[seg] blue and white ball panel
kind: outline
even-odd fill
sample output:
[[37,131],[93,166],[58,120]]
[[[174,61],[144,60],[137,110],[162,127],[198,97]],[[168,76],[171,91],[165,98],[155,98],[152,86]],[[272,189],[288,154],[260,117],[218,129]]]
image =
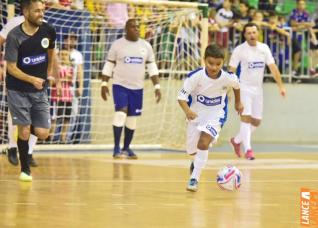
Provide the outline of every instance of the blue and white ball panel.
[[118,111],[122,109],[127,107],[128,111],[127,115],[130,116],[140,116],[142,112],[143,94],[143,89],[131,90],[119,85],[113,84],[113,98],[115,107],[115,111]]

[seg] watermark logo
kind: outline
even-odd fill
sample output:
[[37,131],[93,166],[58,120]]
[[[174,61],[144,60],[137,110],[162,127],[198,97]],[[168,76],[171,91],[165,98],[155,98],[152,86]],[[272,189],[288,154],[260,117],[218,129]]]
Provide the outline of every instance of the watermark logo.
[[318,190],[312,190],[304,188],[301,188],[300,197],[300,223],[302,227],[318,227]]

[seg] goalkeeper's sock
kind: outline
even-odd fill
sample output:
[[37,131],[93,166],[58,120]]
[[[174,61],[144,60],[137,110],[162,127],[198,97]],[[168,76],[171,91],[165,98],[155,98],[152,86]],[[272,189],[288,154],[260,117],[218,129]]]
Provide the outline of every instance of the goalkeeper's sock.
[[130,129],[125,126],[125,135],[124,142],[124,146],[123,150],[124,150],[128,149],[133,138],[133,135],[135,130]]
[[114,142],[114,147],[118,147],[119,149],[120,145],[120,142],[121,134],[123,127],[118,127],[113,125]]

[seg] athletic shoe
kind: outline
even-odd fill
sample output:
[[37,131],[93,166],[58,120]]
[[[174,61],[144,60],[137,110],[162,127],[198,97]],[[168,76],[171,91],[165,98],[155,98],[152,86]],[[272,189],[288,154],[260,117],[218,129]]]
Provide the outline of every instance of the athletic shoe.
[[32,180],[32,176],[24,172],[21,172],[20,177],[19,175],[19,180],[25,182],[31,182]]
[[198,189],[198,181],[196,179],[192,178],[191,180],[190,178],[187,188],[188,191],[196,192]]
[[230,140],[230,144],[231,144],[235,153],[238,157],[241,157],[240,145],[242,144],[238,143],[235,143],[234,138],[233,136]]
[[17,155],[17,148],[13,147],[15,148],[9,148],[7,151],[8,156],[8,160],[12,165],[16,166],[20,163],[19,162]]
[[138,159],[137,155],[133,152],[134,151],[129,148],[125,149],[124,150],[123,148],[122,153],[126,155],[128,159]]
[[194,169],[194,162],[192,160],[190,167],[190,174],[191,176]]
[[253,151],[250,149],[249,151],[248,149],[245,155],[245,158],[249,160],[254,160],[255,159]]
[[39,165],[37,163],[33,158],[32,154],[28,154],[28,162],[30,167],[36,167]]
[[121,155],[120,148],[118,147],[114,147],[113,154],[113,158],[116,159],[121,159],[122,157],[122,153]]

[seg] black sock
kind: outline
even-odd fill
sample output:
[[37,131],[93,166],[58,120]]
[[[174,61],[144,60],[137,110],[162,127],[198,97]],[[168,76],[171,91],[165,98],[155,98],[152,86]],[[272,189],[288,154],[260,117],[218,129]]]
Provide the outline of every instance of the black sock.
[[117,127],[113,125],[114,142],[114,146],[117,147],[121,146],[120,145],[120,141],[122,129],[124,127]]
[[29,149],[28,140],[23,140],[19,138],[18,138],[17,142],[19,154],[19,156],[21,167],[21,171],[30,175],[31,172],[30,169],[28,162],[28,151]]
[[128,149],[133,138],[133,135],[135,130],[130,129],[125,126],[125,135],[124,142],[124,146],[123,150],[124,150]]

